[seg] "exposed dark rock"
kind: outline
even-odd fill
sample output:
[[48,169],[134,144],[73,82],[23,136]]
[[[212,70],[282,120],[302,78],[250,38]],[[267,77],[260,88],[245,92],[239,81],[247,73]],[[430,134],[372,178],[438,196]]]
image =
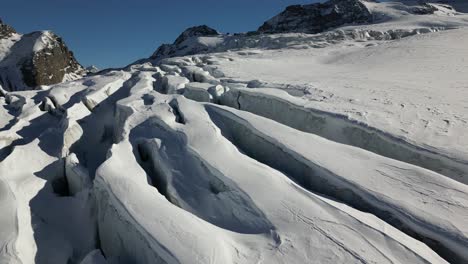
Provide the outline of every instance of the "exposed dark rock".
[[197,26],[186,29],[175,41],[174,44],[177,45],[181,44],[183,42],[189,38],[193,37],[210,36],[215,36],[220,34],[219,32],[205,25],[199,25],[201,26]]
[[468,13],[468,1],[464,0],[434,0],[432,1],[428,1],[431,3],[435,3],[447,9],[454,10],[458,12],[464,13]]
[[6,38],[11,37],[12,34],[16,33],[16,32],[11,26],[4,24],[2,20],[0,18],[0,39],[2,39]]
[[158,47],[158,48],[153,54],[151,57],[151,59],[155,59],[160,57],[163,56],[169,56],[173,54],[176,50],[177,49],[173,49],[174,45],[172,44],[162,44],[162,45]]
[[[164,44],[159,47],[153,54],[150,58],[152,59],[156,59],[160,58],[169,57],[173,55],[178,51],[182,50],[189,47],[184,45],[184,42],[189,39],[198,37],[209,36],[216,36],[221,34],[214,29],[211,28],[205,25],[200,25],[202,26],[197,26],[186,29],[182,34],[178,36],[178,37],[173,44]],[[201,52],[203,49],[203,45],[192,45],[191,49],[194,49],[194,52],[187,52],[187,54]]]
[[308,33],[317,33],[346,24],[367,23],[372,22],[373,18],[371,13],[361,0],[331,0],[324,3],[319,3],[304,5],[295,5],[287,7],[285,11],[265,22],[258,30],[259,32],[266,33],[301,32]]
[[434,12],[438,10],[435,6],[426,3],[422,3],[421,5],[413,7],[411,11],[411,13],[418,15],[421,15],[434,14]]
[[0,84],[7,90],[20,90],[33,89],[42,85],[50,85],[62,82],[66,74],[72,75],[75,79],[85,74],[83,67],[78,63],[73,54],[67,47],[61,38],[49,31],[43,31],[41,32],[35,32],[21,36],[10,49],[10,53],[0,62]]
[[[444,11],[453,9],[445,4],[432,4],[414,0],[397,0],[403,3],[380,9],[376,8],[378,1],[370,0],[330,0],[326,2],[302,5],[293,5],[288,7],[282,12],[264,23],[258,30],[245,33],[221,34],[215,30],[206,26],[193,27],[186,30],[178,37],[174,43],[161,45],[148,60],[154,63],[169,57],[183,56],[216,52],[223,52],[227,50],[234,50],[240,48],[257,48],[261,46],[268,48],[279,48],[277,42],[272,41],[267,34],[286,33],[303,33],[314,34],[326,32],[317,37],[327,43],[331,43],[349,38],[358,40],[367,39],[386,40],[403,38],[411,35],[435,31],[431,29],[417,28],[412,30],[400,29],[393,29],[384,31],[372,30],[361,31],[350,28],[339,28],[351,25],[381,23],[393,19],[393,13],[388,9],[393,9],[396,14],[415,15],[421,15],[434,14],[437,10]],[[199,38],[203,36],[215,36],[211,41],[205,41]],[[458,3],[466,0],[439,0],[445,2]],[[322,44],[316,44],[315,47],[322,47]],[[143,63],[147,60],[141,60],[136,63]]]
[[92,74],[96,73],[100,71],[101,70],[94,65],[92,65],[87,67],[86,66],[86,71],[88,74]]
[[[42,85],[49,85],[62,82],[62,81],[66,73],[84,73],[82,66],[78,63],[74,57],[73,52],[70,51],[65,44],[62,39],[54,34],[51,34],[52,42],[44,49],[37,52],[33,52],[32,56],[27,58],[21,66],[21,70],[23,74],[23,79],[26,85],[30,87],[34,87]],[[30,34],[40,34],[43,32],[36,32]]]

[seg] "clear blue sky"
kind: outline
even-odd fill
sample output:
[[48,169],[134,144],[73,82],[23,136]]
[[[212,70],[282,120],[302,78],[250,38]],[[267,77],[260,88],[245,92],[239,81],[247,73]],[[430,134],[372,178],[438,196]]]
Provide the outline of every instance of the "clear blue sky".
[[172,43],[177,36],[186,28],[195,25],[206,24],[222,32],[243,32],[254,30],[266,20],[284,9],[287,5],[311,3],[316,0],[15,0],[14,0],[1,0],[0,17],[6,23],[14,27],[18,32],[25,33],[40,30],[51,30],[62,37],[83,66],[96,65],[101,68],[124,66],[140,58],[147,57],[162,43]]

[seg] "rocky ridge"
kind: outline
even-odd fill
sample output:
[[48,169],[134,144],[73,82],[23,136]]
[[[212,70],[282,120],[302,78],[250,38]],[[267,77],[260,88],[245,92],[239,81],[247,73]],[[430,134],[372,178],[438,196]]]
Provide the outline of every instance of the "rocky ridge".
[[369,9],[359,0],[331,0],[324,3],[317,3],[305,5],[296,5],[288,6],[285,11],[265,22],[258,30],[258,32],[265,33],[279,33],[290,32],[317,33],[322,32],[328,29],[346,24],[368,23],[373,21],[373,17]]
[[[291,41],[300,39],[300,44],[312,47],[321,47],[351,39],[361,41],[398,39],[414,35],[435,32],[460,26],[457,19],[450,28],[441,26],[437,20],[431,21],[430,17],[439,12],[438,16],[450,18],[457,14],[454,8],[447,4],[432,4],[410,1],[404,3],[394,2],[386,4],[370,0],[331,0],[321,3],[289,6],[282,12],[267,21],[254,32],[231,34],[221,34],[216,30],[205,25],[188,28],[171,44],[163,44],[155,51],[149,59],[156,62],[169,57],[209,53],[248,48],[266,48],[270,49],[285,48],[284,43],[291,48]],[[421,17],[421,23],[400,28],[396,28],[390,23],[404,16],[412,16]],[[366,25],[381,25],[382,30],[377,30],[370,26],[368,30]]]
[[23,35],[17,34],[13,28],[1,22],[0,27],[0,46],[3,46],[0,53],[0,83],[4,89],[10,91],[35,89],[43,85],[50,85],[79,78],[85,75],[85,71],[75,58],[73,52],[69,50],[62,38],[49,31],[39,31]]
[[173,44],[163,44],[155,51],[151,57],[153,59],[163,56],[171,56],[176,54],[177,50],[186,49],[191,49],[190,53],[195,53],[199,52],[199,47],[194,47],[193,43],[185,43],[185,42],[196,38],[217,36],[222,35],[218,31],[205,25],[190,27],[180,34]]

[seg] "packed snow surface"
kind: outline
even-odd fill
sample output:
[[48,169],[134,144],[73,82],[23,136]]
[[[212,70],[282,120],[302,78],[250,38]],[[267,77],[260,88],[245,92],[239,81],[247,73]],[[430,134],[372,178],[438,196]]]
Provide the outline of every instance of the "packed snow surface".
[[[468,57],[468,30],[461,29],[437,33],[420,35],[374,46],[363,47],[359,45],[334,47],[328,49],[261,51],[257,53],[251,52],[248,57],[238,53],[229,54],[232,60],[221,60],[218,68],[228,78],[250,82],[250,87],[279,88],[290,94],[283,96],[278,92],[272,97],[286,97],[286,100],[322,111],[341,114],[347,118],[385,132],[421,148],[456,160],[465,165],[465,170],[455,174],[455,178],[467,183],[466,167],[468,159],[468,108],[468,91],[467,87]],[[255,94],[255,89],[251,89],[247,92]]]
[[[130,263],[468,263],[468,68],[468,33],[466,15],[443,7],[432,15],[410,16],[407,4],[365,2],[373,14],[382,13],[382,23],[351,25],[314,35],[298,33],[227,36],[190,36],[182,41],[184,47],[170,46],[176,53],[159,55],[118,70],[105,70],[90,76],[32,91],[0,92],[0,263],[80,264]],[[8,48],[11,42],[0,42],[0,58]]]

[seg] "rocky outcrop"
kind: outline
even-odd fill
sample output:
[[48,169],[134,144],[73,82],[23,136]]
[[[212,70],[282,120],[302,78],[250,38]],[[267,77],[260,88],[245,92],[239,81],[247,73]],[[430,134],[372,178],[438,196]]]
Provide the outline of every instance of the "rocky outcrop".
[[61,38],[50,32],[35,32],[34,35],[41,38],[45,33],[50,41],[47,46],[43,49],[32,53],[32,56],[26,58],[23,63],[21,69],[23,76],[23,80],[28,87],[34,87],[42,85],[49,85],[58,83],[64,80],[65,75],[70,74],[80,74],[84,73],[82,66],[78,63],[73,54],[67,47]]
[[285,11],[265,22],[258,30],[260,33],[276,33],[293,32],[316,33],[322,32],[328,29],[340,26],[346,24],[365,23],[372,22],[373,17],[368,8],[359,0],[331,0],[324,3],[319,3],[304,5],[295,5],[287,7]]
[[93,74],[99,72],[100,70],[97,66],[93,65],[86,67],[86,70],[88,74]]
[[[303,5],[294,5],[287,7],[285,11],[265,22],[258,30],[259,33],[286,33],[295,32],[316,34],[331,29],[346,25],[383,22],[378,19],[379,15],[372,12],[376,11],[368,3],[376,2],[372,0],[330,0],[324,3],[318,3]],[[404,10],[407,14],[414,15],[428,15],[433,14],[441,8],[446,9],[452,7],[447,5],[438,5],[410,0],[411,1],[403,1],[403,8],[399,12]]]
[[11,26],[4,24],[2,20],[0,18],[0,39],[2,39],[6,38],[11,37],[12,34],[16,33],[16,32]]
[[215,36],[220,34],[219,32],[205,25],[200,25],[202,26],[197,26],[186,29],[175,41],[173,44],[178,45],[182,43],[186,40],[193,37],[211,36]]
[[186,45],[188,41],[200,37],[216,36],[221,35],[218,31],[205,25],[200,25],[202,26],[197,26],[186,29],[182,34],[180,34],[173,44],[164,44],[159,47],[153,54],[149,59],[156,59],[168,57],[173,56],[177,52],[186,49],[191,49],[191,51],[186,51],[185,54],[194,54],[202,52],[208,48],[206,44],[195,41],[189,45]]
[[435,6],[427,3],[422,3],[421,5],[412,7],[412,9],[410,10],[412,14],[420,15],[435,14],[433,13],[439,9]]
[[34,32],[23,35],[16,34],[13,28],[2,23],[0,27],[0,41],[11,44],[4,52],[0,59],[0,84],[7,90],[25,90],[34,89],[42,85],[50,85],[79,78],[86,73],[82,66],[78,63],[73,54],[60,37],[49,31]]

